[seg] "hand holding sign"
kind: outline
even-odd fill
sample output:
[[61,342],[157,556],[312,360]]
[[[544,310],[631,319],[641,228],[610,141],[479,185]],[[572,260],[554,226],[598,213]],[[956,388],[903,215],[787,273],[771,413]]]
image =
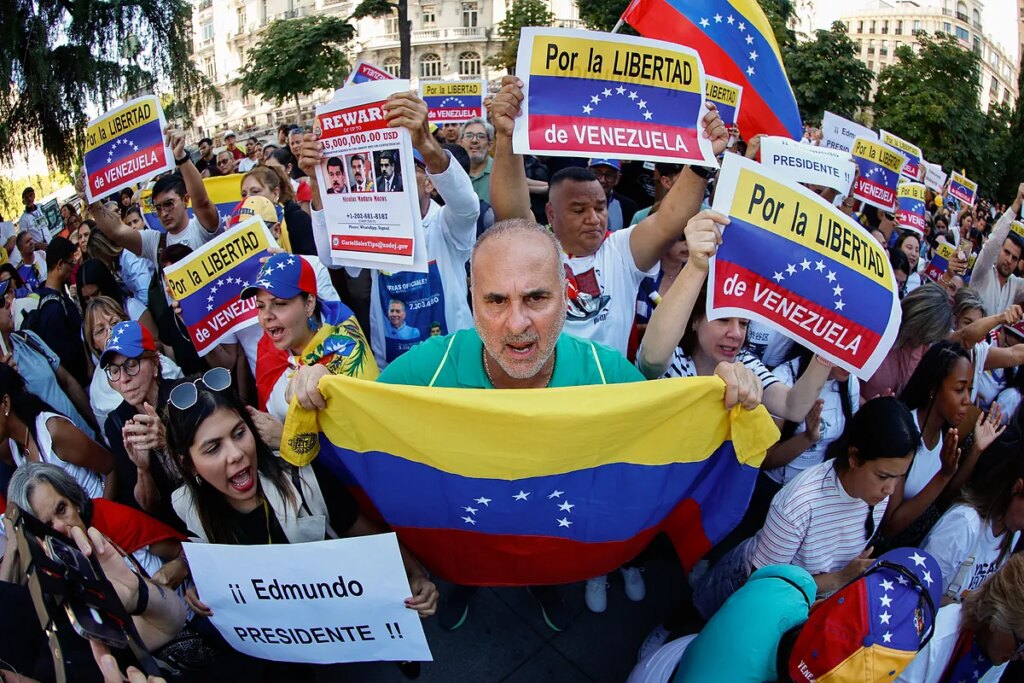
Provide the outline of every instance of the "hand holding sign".
[[389,127],[402,127],[408,130],[412,139],[413,147],[423,153],[431,143],[437,145],[436,141],[430,133],[429,126],[427,105],[420,97],[411,92],[398,92],[389,96],[384,106],[385,117]]
[[710,260],[715,254],[722,241],[721,227],[729,224],[729,218],[713,210],[704,210],[699,213],[689,220],[684,230],[689,253],[688,262],[701,271],[708,271]]
[[492,101],[491,108],[492,123],[495,127],[496,135],[512,137],[516,120],[522,113],[521,107],[524,97],[522,89],[524,83],[514,75],[507,75],[502,78],[501,88]]

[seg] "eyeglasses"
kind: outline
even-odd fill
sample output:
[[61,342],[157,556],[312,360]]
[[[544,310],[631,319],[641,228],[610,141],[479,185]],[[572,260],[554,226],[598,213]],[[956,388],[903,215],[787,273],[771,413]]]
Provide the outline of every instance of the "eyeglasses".
[[488,140],[488,135],[485,133],[463,133],[462,138],[466,140],[473,141],[475,140],[484,141]]
[[154,211],[158,214],[165,213],[169,213],[174,210],[177,203],[177,199],[170,199],[165,201],[158,204],[153,203]]
[[169,404],[179,410],[184,411],[194,406],[198,399],[198,384],[201,383],[212,391],[222,391],[228,388],[231,383],[230,371],[225,368],[217,367],[207,371],[197,380],[180,384],[172,389],[169,395]]
[[122,368],[127,377],[133,377],[139,374],[141,368],[141,364],[139,358],[127,358],[123,364],[118,364],[110,363],[104,368],[109,381],[114,382],[120,380]]

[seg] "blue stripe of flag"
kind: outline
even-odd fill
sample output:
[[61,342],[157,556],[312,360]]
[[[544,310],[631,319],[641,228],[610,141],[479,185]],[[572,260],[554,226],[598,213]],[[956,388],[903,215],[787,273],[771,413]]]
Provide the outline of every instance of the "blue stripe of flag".
[[[702,94],[652,86],[621,84],[612,82],[581,78],[549,76],[534,76],[530,78],[529,109],[531,115],[544,115],[585,117],[590,116],[596,119],[657,123],[685,128],[693,128],[693,121],[685,121],[679,116],[683,112],[697,112],[702,98]],[[652,114],[650,120],[644,117],[645,111]],[[589,114],[584,108],[591,108]]]
[[91,170],[98,170],[136,153],[132,145],[141,150],[163,142],[163,134],[159,120],[154,120],[101,145],[85,153],[85,163]]

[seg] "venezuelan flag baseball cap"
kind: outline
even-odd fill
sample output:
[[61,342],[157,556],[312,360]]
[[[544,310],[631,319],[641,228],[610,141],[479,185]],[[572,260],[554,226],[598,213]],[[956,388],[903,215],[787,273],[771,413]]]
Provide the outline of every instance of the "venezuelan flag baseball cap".
[[259,216],[268,227],[281,222],[283,213],[266,197],[253,195],[246,198],[236,206],[228,222],[230,228],[254,216]]
[[149,331],[136,321],[124,321],[114,327],[109,336],[104,350],[100,357],[100,367],[105,368],[116,354],[120,354],[128,358],[138,358],[146,351],[156,352],[156,345]]
[[243,289],[240,295],[242,299],[251,297],[261,290],[266,291],[281,299],[290,299],[302,293],[315,295],[317,291],[316,274],[311,264],[299,255],[288,253],[279,253],[271,256],[264,264],[253,284]]
[[592,168],[598,166],[607,166],[621,172],[621,162],[616,159],[606,159],[596,158],[590,160],[588,166]]
[[926,552],[913,548],[900,548],[884,554],[863,574],[826,600],[813,610],[797,638],[789,659],[789,674],[792,680],[812,680],[818,683],[869,683],[895,680],[931,637],[942,592],[942,575],[937,561]]

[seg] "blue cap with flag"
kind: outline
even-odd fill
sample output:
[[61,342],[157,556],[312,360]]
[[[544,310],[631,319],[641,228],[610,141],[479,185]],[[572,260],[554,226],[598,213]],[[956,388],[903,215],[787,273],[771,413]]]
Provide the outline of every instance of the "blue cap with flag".
[[618,159],[596,158],[590,160],[588,165],[592,168],[598,166],[607,166],[621,172],[621,163]]
[[260,271],[253,285],[243,289],[240,295],[242,299],[251,297],[261,290],[266,291],[281,299],[290,299],[302,293],[315,295],[317,291],[316,274],[311,264],[301,256],[288,253],[280,253],[270,256]]
[[104,350],[100,357],[99,363],[101,368],[105,368],[116,354],[120,354],[128,358],[139,358],[145,351],[156,352],[156,345],[149,331],[136,321],[124,321],[114,327],[109,336]]

